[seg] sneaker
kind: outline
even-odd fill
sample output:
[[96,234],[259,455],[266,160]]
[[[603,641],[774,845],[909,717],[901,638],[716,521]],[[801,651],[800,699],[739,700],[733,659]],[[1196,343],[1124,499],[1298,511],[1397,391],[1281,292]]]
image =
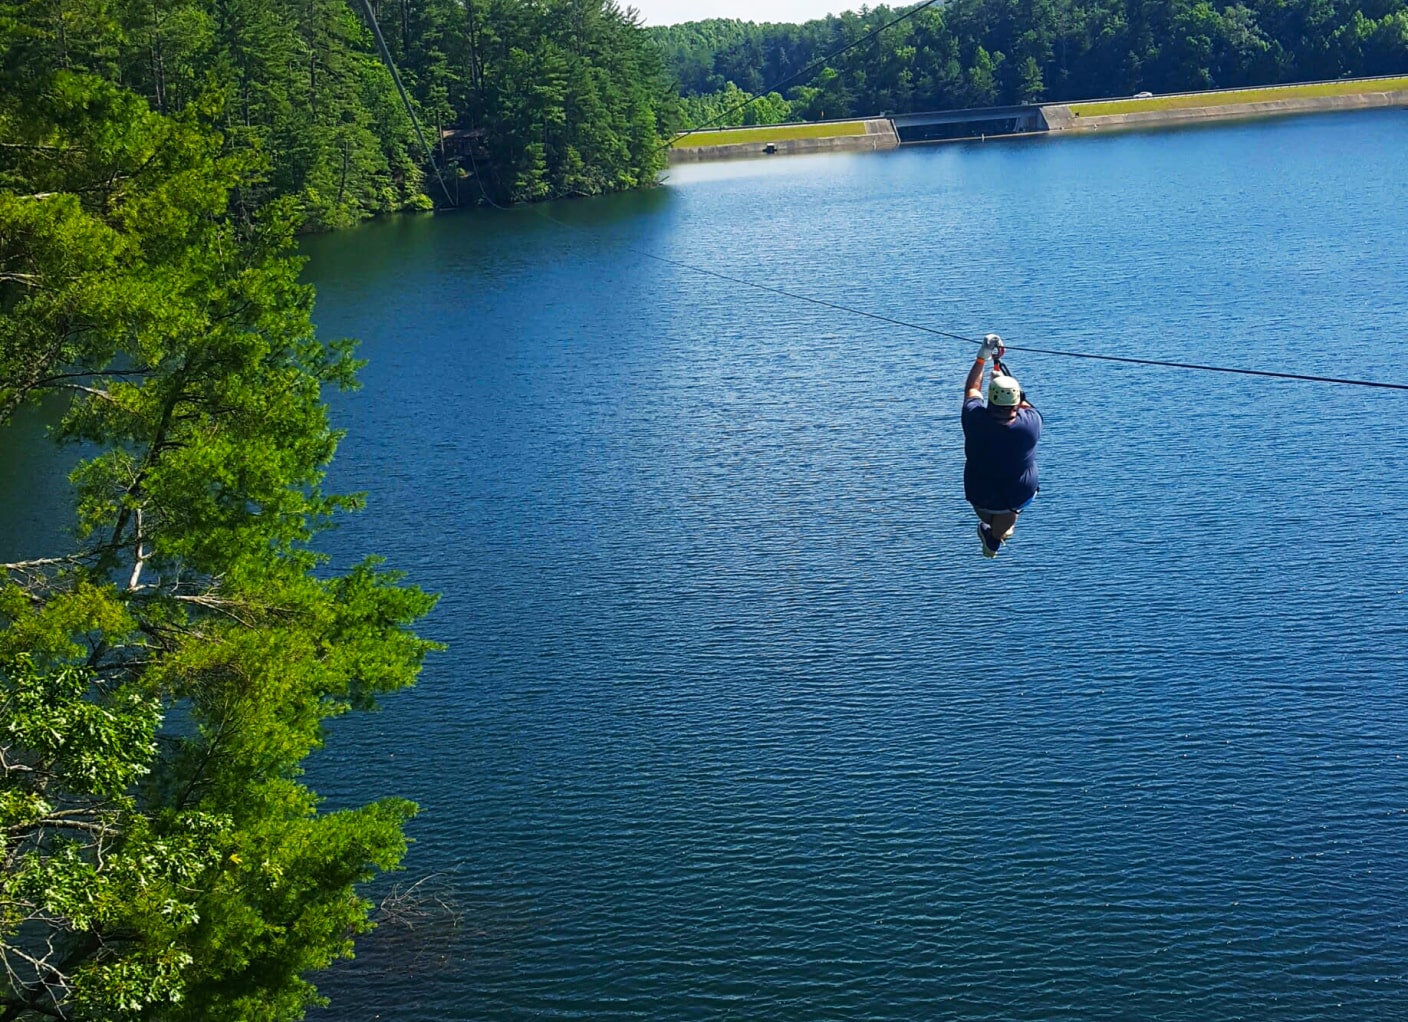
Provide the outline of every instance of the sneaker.
[[1001,546],[1001,540],[994,536],[986,524],[979,523],[978,532],[982,545],[983,555],[988,558],[995,558]]

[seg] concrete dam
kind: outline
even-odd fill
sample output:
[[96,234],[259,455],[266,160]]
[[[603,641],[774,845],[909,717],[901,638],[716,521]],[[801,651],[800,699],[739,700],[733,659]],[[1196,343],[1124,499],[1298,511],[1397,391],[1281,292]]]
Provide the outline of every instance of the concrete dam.
[[1149,127],[1180,123],[1386,107],[1408,107],[1408,76],[1387,77],[1158,95],[1149,94],[1057,104],[1033,104],[909,113],[838,121],[697,130],[684,137],[670,151],[670,163],[821,152],[885,150],[908,145],[1041,134],[1061,134]]

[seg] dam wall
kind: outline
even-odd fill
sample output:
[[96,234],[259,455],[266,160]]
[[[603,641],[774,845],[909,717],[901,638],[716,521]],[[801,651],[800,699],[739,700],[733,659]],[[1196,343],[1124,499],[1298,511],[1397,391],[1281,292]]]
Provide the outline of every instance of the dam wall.
[[748,141],[717,145],[683,146],[671,148],[669,152],[670,164],[827,152],[869,152],[896,148],[900,142],[891,119],[882,117],[864,119],[865,133],[838,134],[833,136],[786,138],[788,125],[761,127],[756,129],[756,138]]
[[839,121],[703,130],[692,135],[697,144],[672,147],[668,155],[670,164],[815,153],[877,151],[916,144],[1148,128],[1212,121],[1408,106],[1408,76],[1239,89],[1112,98],[1067,103],[920,112]]
[[1182,106],[1160,109],[1082,115],[1078,104],[1043,106],[1041,112],[1049,133],[1147,128],[1219,120],[1243,119],[1391,107],[1408,107],[1408,89],[1390,91],[1372,91],[1330,96],[1286,97],[1271,100]]

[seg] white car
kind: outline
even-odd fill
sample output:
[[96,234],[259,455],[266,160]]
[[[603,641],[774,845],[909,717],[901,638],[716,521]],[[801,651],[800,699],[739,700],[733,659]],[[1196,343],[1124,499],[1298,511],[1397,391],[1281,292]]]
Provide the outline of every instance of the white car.
[[1149,91],[1141,91],[1134,94],[1132,98],[1137,99],[1142,99],[1153,98],[1153,93]]

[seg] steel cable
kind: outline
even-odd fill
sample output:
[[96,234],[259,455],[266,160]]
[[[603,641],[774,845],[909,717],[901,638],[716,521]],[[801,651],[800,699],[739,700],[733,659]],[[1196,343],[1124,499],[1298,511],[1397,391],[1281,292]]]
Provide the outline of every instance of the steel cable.
[[[1408,384],[1382,381],[1355,379],[1207,364],[1083,352],[1008,344],[1004,341],[1005,350],[1056,357],[1064,357],[1138,365],[1312,382],[1408,391]],[[932,335],[980,345],[983,341],[965,335],[924,325],[783,289],[652,253],[627,245],[626,250],[645,258],[769,293],[837,311]],[[591,233],[584,229],[565,222],[539,208],[540,215],[559,226],[583,233]]]

